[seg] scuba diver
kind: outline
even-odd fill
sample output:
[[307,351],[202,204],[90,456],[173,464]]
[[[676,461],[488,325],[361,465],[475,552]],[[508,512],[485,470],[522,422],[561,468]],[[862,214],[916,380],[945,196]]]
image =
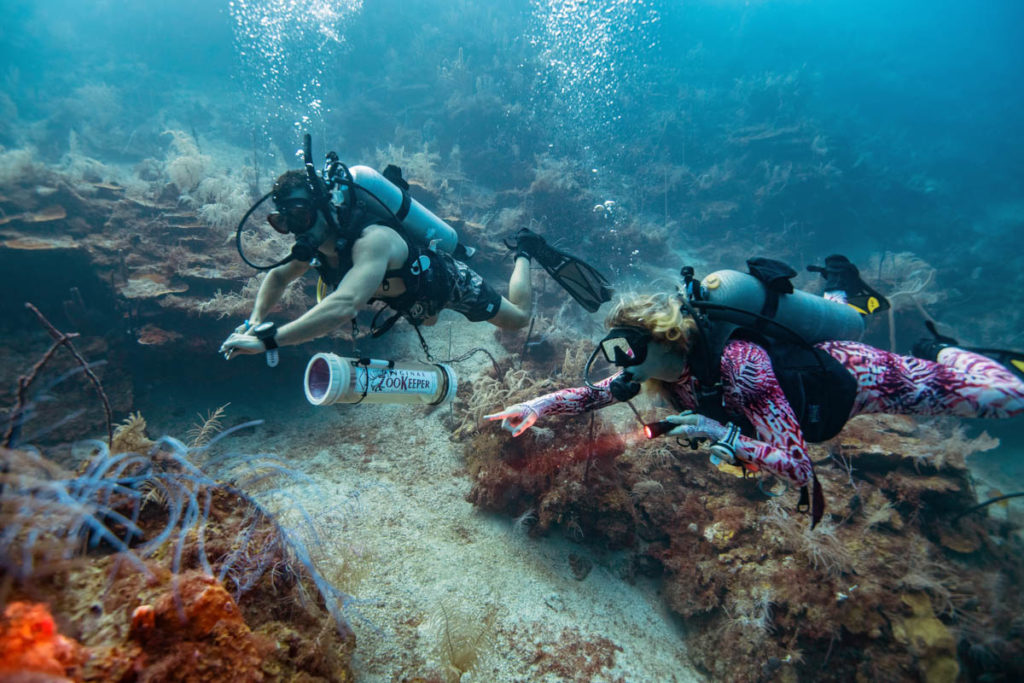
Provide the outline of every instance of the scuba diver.
[[[278,177],[272,190],[247,212],[236,230],[236,245],[245,263],[260,270],[270,270],[257,294],[251,315],[221,344],[220,351],[228,359],[237,354],[268,353],[268,363],[275,364],[277,347],[298,344],[323,336],[349,319],[354,324],[357,311],[370,302],[380,300],[395,313],[379,325],[380,309],[371,326],[372,335],[379,337],[403,317],[413,324],[428,358],[430,354],[418,326],[433,324],[442,308],[454,309],[471,321],[487,321],[503,329],[525,328],[532,315],[530,260],[535,258],[574,298],[592,312],[612,296],[606,280],[587,264],[550,246],[542,237],[524,227],[505,244],[515,252],[515,263],[509,284],[508,299],[500,295],[463,261],[473,253],[458,242],[458,236],[450,226],[409,196],[399,168],[390,165],[383,174],[364,166],[347,167],[330,151],[323,170],[318,175],[311,160],[311,143],[308,133],[304,140],[305,170],[291,170]],[[266,218],[275,231],[297,237],[289,256],[274,264],[261,267],[248,261],[241,247],[242,227],[257,207],[271,197],[277,210]],[[319,272],[318,303],[299,318],[280,327],[265,319],[289,284],[312,268]]]
[[[661,394],[679,414],[644,426],[648,439],[662,434],[686,438],[695,449],[699,440],[711,440],[712,461],[738,465],[746,471],[762,471],[801,488],[798,509],[812,511],[812,528],[823,517],[824,501],[805,443],[832,439],[851,416],[875,413],[1004,418],[1024,413],[1024,364],[1019,353],[1007,368],[988,356],[1006,359],[1008,352],[964,349],[949,337],[935,335],[914,345],[912,357],[884,351],[854,340],[863,334],[863,312],[887,310],[888,302],[860,279],[857,268],[843,256],[829,256],[824,267],[810,266],[825,278],[825,298],[794,290],[789,280],[797,273],[784,264],[766,259],[750,259],[750,275],[726,269],[696,281],[691,267],[682,269],[686,282],[679,293],[632,297],[620,302],[607,317],[608,333],[591,355],[584,375],[586,386],[554,392],[487,416],[518,437],[544,416],[581,413],[634,398],[644,384]],[[598,352],[620,371],[595,384],[591,375]]]

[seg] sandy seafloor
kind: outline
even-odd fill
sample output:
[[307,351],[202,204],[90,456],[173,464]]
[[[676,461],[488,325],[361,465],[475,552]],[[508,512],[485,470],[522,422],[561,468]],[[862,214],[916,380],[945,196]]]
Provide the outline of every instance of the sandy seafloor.
[[[196,419],[195,412],[214,409],[223,395],[231,402],[224,423],[233,425],[240,417],[265,419],[267,424],[225,440],[223,448],[245,453],[273,453],[292,468],[316,480],[316,488],[302,487],[296,493],[322,535],[321,571],[361,602],[348,614],[358,642],[352,668],[359,681],[389,681],[446,672],[442,652],[445,615],[452,629],[473,636],[491,613],[495,618],[479,649],[479,659],[462,681],[546,681],[567,680],[545,669],[556,659],[583,652],[578,644],[605,638],[618,647],[613,668],[601,669],[589,680],[684,681],[703,679],[687,662],[684,634],[676,618],[665,607],[654,582],[642,578],[632,585],[618,577],[625,555],[599,551],[556,534],[532,539],[508,518],[481,512],[465,499],[470,489],[462,445],[449,440],[450,408],[390,405],[312,407],[301,394],[301,376],[280,376],[295,393],[276,392],[278,406],[222,387],[208,406],[194,391],[154,388],[159,401],[139,401],[151,435],[182,434]],[[489,324],[467,324],[459,315],[445,312],[438,326],[425,332],[436,357],[445,358],[451,331],[453,357],[479,345],[487,348],[500,360],[505,354]],[[422,358],[413,330],[401,323],[387,337],[395,359]],[[570,552],[591,559],[594,568],[581,582],[574,578],[569,565]],[[461,379],[471,377],[489,361],[481,354],[455,367]],[[252,356],[232,361],[239,373],[253,372],[264,359]]]

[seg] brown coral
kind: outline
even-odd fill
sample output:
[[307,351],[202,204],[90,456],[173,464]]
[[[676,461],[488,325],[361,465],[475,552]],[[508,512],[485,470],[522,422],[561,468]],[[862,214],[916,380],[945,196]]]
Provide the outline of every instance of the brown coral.
[[[470,499],[478,505],[516,515],[532,507],[539,517],[530,533],[576,529],[579,543],[632,547],[633,559],[627,578],[638,572],[660,577],[666,603],[687,621],[689,654],[694,663],[720,680],[810,679],[826,670],[837,679],[879,679],[896,670],[928,680],[948,680],[958,669],[1019,677],[1014,644],[1001,636],[1024,607],[1019,596],[1009,598],[988,576],[993,572],[1024,578],[1024,560],[1009,528],[977,519],[953,522],[955,516],[975,503],[963,457],[992,446],[990,438],[967,439],[957,428],[896,418],[859,418],[830,445],[812,449],[831,514],[813,531],[806,516],[794,513],[792,493],[776,502],[759,491],[754,480],[742,480],[708,467],[703,456],[676,449],[672,458],[657,454],[664,444],[623,442],[587,467],[572,458],[566,440],[585,450],[590,441],[587,416],[560,418],[557,440],[529,433],[512,440],[492,425],[482,426],[471,443],[468,456],[474,484]],[[595,443],[614,438],[597,426]],[[917,608],[907,608],[906,595],[916,595]]]
[[263,681],[262,661],[274,650],[273,642],[252,632],[245,622],[237,605],[221,584],[211,577],[191,573],[178,578],[173,589],[163,594],[152,608],[152,621],[139,618],[136,610],[131,638],[141,647],[133,668],[145,671],[144,680],[210,680],[225,678],[241,681]]

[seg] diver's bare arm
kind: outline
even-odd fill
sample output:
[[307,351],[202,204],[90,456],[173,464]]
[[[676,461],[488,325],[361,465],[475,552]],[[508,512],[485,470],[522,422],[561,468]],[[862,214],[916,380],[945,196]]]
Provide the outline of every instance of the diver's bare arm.
[[256,297],[252,312],[249,317],[249,323],[250,327],[262,322],[270,311],[280,300],[289,284],[303,275],[310,268],[309,264],[299,261],[293,261],[270,270],[261,284]]
[[390,247],[385,238],[375,235],[361,238],[353,247],[353,266],[346,274],[336,290],[296,320],[280,327],[275,338],[279,346],[299,344],[322,336],[354,317],[357,311],[368,302],[382,281],[387,270]]

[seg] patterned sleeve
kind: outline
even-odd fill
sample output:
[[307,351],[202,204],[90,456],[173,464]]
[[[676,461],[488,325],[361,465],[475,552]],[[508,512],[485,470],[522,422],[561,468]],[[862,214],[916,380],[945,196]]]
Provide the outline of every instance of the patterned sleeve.
[[562,414],[579,414],[601,408],[616,402],[607,386],[616,378],[617,374],[596,384],[597,390],[585,386],[565,389],[550,393],[528,401],[523,404],[537,413],[539,417]]
[[[731,410],[742,413],[753,425],[760,440],[740,436],[736,455],[741,459],[756,463],[760,468],[800,486],[808,485],[812,478],[812,465],[799,424],[774,374],[769,356],[763,348],[751,342],[733,341],[723,350],[722,373],[726,387],[725,404]],[[721,434],[708,434],[712,438],[719,439],[725,436],[725,428],[721,426]]]

